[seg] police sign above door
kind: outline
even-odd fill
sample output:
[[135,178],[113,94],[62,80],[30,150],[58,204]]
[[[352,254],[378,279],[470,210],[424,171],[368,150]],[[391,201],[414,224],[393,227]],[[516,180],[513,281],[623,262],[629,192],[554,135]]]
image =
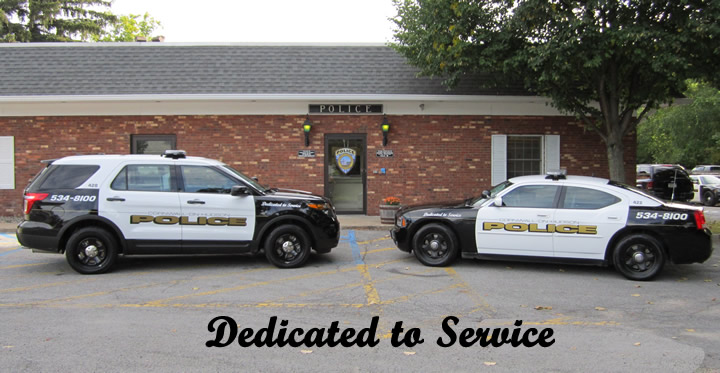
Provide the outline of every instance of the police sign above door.
[[383,114],[383,105],[379,104],[310,104],[308,110],[308,112],[312,114]]

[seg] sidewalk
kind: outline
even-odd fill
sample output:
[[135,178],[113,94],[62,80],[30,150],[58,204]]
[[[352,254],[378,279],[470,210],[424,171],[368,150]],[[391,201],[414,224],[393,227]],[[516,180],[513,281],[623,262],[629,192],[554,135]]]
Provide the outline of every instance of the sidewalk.
[[[352,215],[339,215],[338,217],[342,229],[369,230],[384,230],[388,231],[394,226],[391,224],[380,224],[380,216]],[[18,222],[12,222],[0,221],[0,233],[15,233]]]

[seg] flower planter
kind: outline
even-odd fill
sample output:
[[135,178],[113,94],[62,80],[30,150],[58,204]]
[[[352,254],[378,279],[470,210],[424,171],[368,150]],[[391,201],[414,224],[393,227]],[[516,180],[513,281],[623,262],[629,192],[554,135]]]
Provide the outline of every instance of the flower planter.
[[395,213],[403,206],[399,205],[380,205],[380,216],[382,224],[395,224]]

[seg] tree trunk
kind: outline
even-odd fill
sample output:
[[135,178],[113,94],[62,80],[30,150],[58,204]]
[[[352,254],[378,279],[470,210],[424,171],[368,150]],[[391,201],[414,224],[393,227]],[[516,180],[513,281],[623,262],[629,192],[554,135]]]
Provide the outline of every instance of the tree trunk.
[[612,133],[606,138],[607,155],[610,179],[619,182],[626,183],[624,159],[624,148],[623,137],[621,131],[616,131],[620,134]]

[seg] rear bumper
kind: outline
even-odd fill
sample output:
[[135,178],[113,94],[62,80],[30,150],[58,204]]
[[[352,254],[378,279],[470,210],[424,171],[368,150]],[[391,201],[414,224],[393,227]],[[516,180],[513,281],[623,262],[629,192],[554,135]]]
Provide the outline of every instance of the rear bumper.
[[58,234],[58,230],[54,227],[48,224],[42,222],[26,221],[22,221],[18,226],[16,230],[16,236],[19,242],[24,248],[49,252],[59,252],[57,238]]
[[663,236],[668,245],[670,258],[673,263],[680,264],[703,263],[713,254],[712,235],[709,229],[702,230],[695,230],[689,234],[677,234],[671,233]]

